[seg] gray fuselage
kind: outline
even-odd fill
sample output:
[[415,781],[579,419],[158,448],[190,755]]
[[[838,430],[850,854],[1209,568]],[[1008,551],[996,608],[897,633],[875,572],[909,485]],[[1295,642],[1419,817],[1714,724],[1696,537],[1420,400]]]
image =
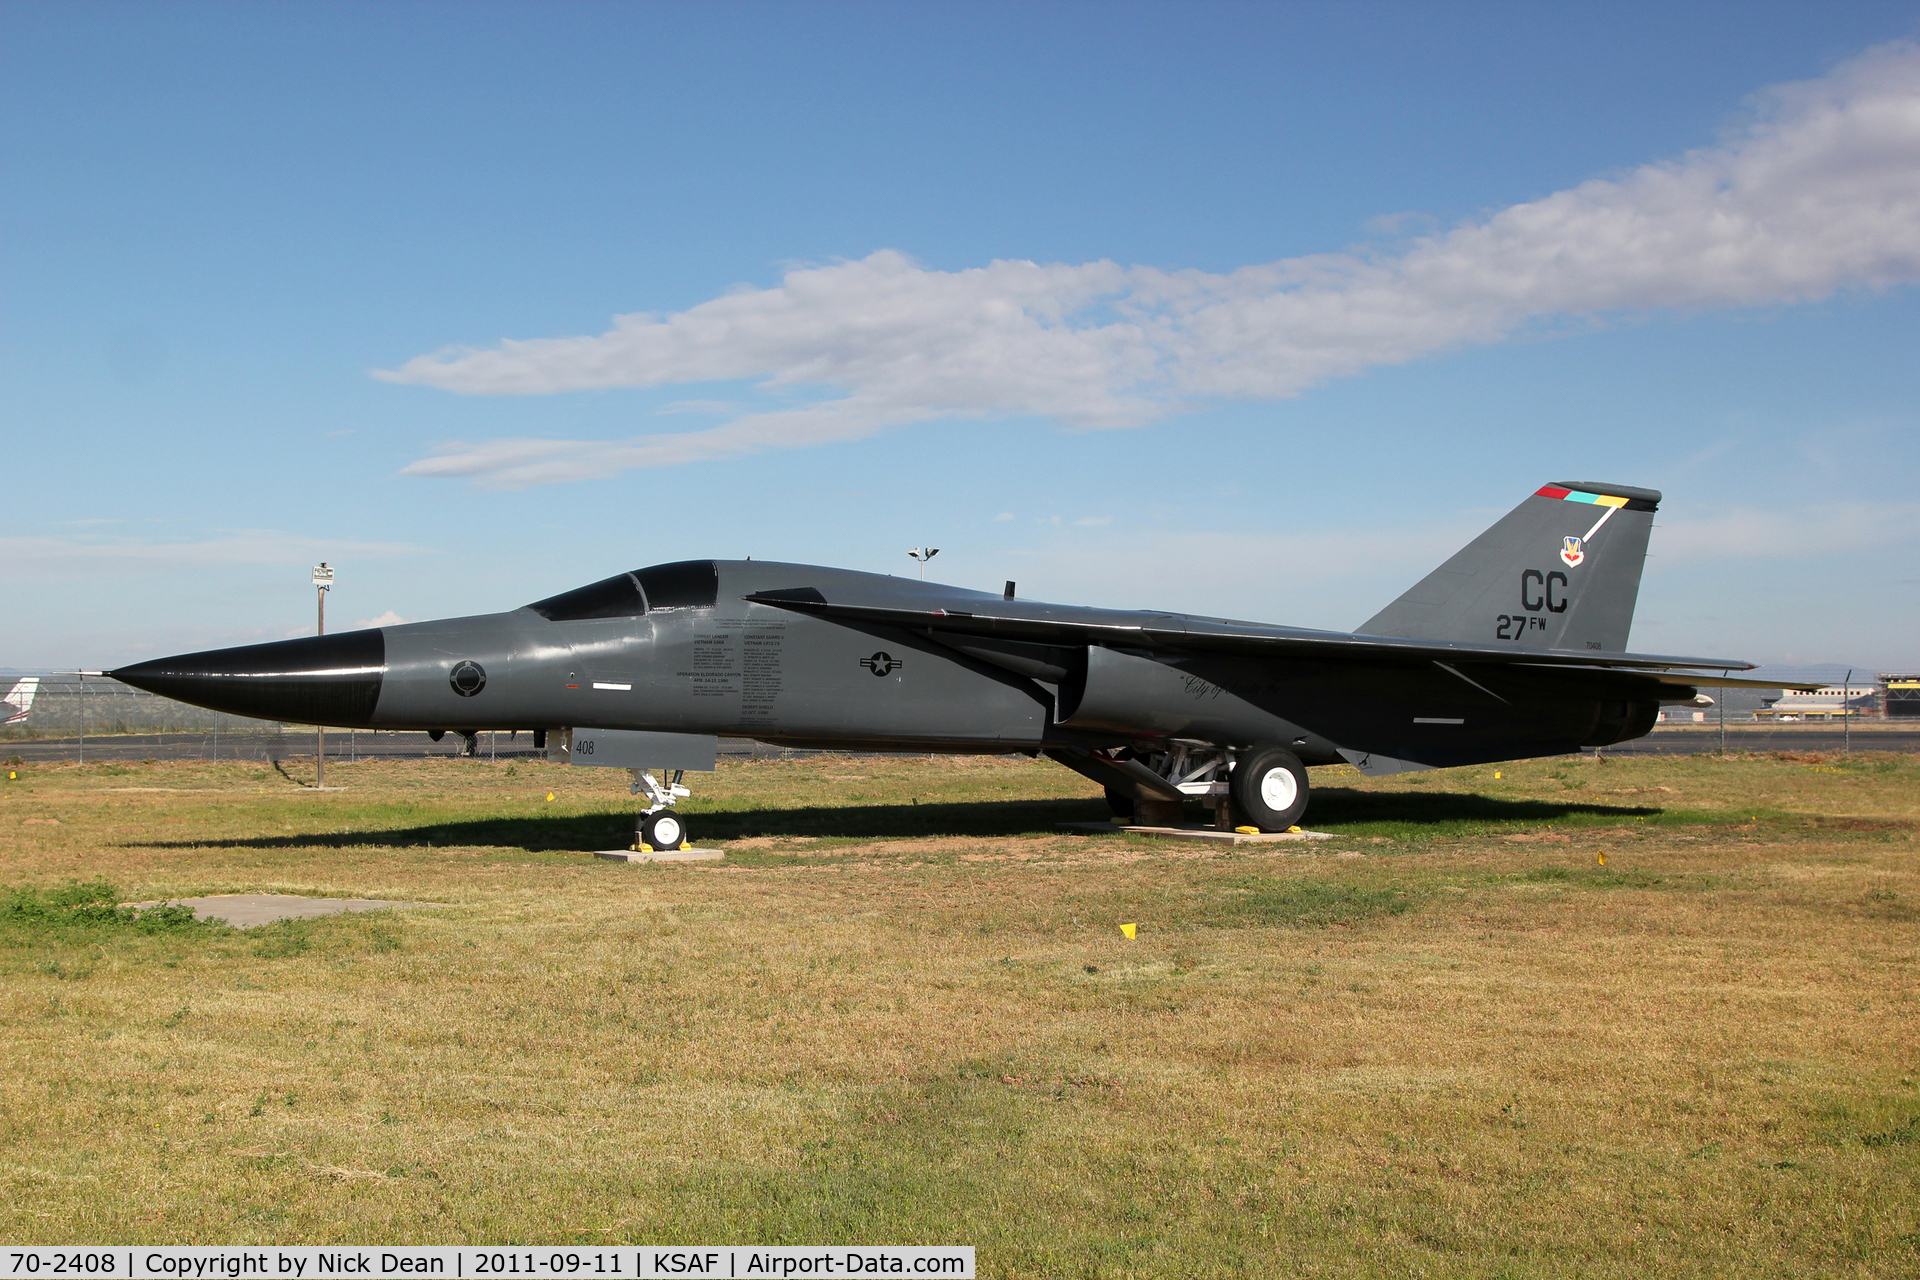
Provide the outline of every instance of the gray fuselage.
[[[1263,742],[1287,744],[1308,763],[1337,763],[1340,747],[1449,763],[1559,752],[1634,736],[1650,724],[1658,692],[1626,688],[1634,677],[1553,676],[1511,668],[1482,670],[1469,682],[1422,659],[1355,669],[1337,661],[1273,659],[1119,646],[1043,644],[820,616],[743,597],[795,591],[966,615],[974,609],[1018,610],[1037,625],[1133,626],[1212,622],[1175,615],[1048,605],[890,577],[807,565],[719,561],[713,605],[650,609],[642,615],[555,621],[528,607],[506,613],[384,628],[385,671],[366,727],[474,730],[590,726],[748,737],[778,743],[963,752],[1020,751],[1188,739],[1238,747]],[[485,686],[466,694],[454,674],[464,662],[484,673]]]

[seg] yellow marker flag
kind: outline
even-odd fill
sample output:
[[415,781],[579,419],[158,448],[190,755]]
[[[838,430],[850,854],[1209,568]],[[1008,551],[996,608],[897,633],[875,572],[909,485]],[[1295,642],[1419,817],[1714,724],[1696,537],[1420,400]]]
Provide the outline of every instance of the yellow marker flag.
[[1501,771],[1496,771],[1494,775],[1494,779],[1498,780],[1502,779],[1503,775]]
[[1606,856],[1603,851],[1598,854],[1598,865],[1603,866],[1606,864]]
[[546,798],[547,802],[552,802],[555,798],[554,793],[549,792]]
[[1121,932],[1127,939],[1132,940],[1136,939],[1137,923],[1124,923],[1119,926]]

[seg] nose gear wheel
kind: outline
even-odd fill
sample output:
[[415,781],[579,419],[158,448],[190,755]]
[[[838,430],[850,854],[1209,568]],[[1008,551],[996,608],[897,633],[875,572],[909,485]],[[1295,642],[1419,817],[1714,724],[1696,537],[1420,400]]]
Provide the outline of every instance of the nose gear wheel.
[[651,846],[655,850],[678,850],[685,841],[685,827],[681,819],[669,810],[649,815],[643,819],[640,829],[641,842]]
[[684,770],[674,770],[669,781],[664,769],[658,781],[649,770],[633,769],[630,794],[645,794],[652,804],[640,814],[636,824],[634,847],[638,850],[665,851],[689,848],[684,820],[671,809],[680,800],[690,797],[690,790],[682,784]]

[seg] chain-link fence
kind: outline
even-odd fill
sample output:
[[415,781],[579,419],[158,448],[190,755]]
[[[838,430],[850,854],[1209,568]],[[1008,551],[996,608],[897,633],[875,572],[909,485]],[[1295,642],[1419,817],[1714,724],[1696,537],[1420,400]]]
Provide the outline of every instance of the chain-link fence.
[[[0,729],[0,754],[28,760],[188,759],[273,761],[317,755],[319,737],[314,728],[230,715],[193,706],[139,690],[110,678],[69,674],[41,675],[26,717]],[[335,729],[325,735],[326,759],[350,762],[363,758],[461,755],[469,746],[460,735],[448,735],[436,742],[427,734]],[[534,755],[531,734],[481,734],[475,745],[476,753],[497,757]],[[18,677],[0,678],[0,693],[13,686]]]
[[[23,761],[172,759],[276,761],[317,756],[320,738],[314,727],[241,717],[203,709],[140,690],[106,677],[63,673],[24,677],[38,680],[27,716],[0,729],[0,757],[17,757]],[[325,735],[325,759],[351,763],[361,759],[451,757],[469,754],[481,759],[545,758],[547,752],[535,749],[531,732],[483,731],[471,742],[452,732],[436,740],[425,732],[329,729]],[[722,740],[719,753],[725,758],[756,759],[809,754],[746,740]],[[0,677],[0,695],[4,697],[24,676],[12,673]]]
[[[136,689],[107,677],[69,674],[8,673],[0,676],[0,698],[23,678],[38,679],[27,716],[0,728],[0,758],[43,761],[173,759],[274,761],[315,757],[319,744],[315,728],[234,716],[199,708]],[[325,736],[326,760],[348,762],[364,759],[474,756],[485,759],[545,757],[533,747],[532,733],[482,732],[471,742],[452,732],[436,740],[426,733],[332,729]],[[1753,733],[1767,726],[1757,717],[1781,690],[1716,689],[1713,708],[1674,707],[1656,733],[1636,746],[1624,743],[1610,751],[1661,750],[1661,730],[1718,730],[1723,724]],[[819,754],[749,741],[722,739],[719,752],[724,758],[756,759]],[[1771,679],[1833,681],[1831,668],[1764,668]],[[1920,727],[1910,720],[1857,727],[1912,730]]]
[[[228,715],[163,698],[107,678],[55,673],[38,675],[25,715],[0,729],[0,752],[25,759],[139,758],[157,753],[173,758],[277,760],[289,754],[287,725]],[[19,676],[0,677],[0,694],[24,701]]]

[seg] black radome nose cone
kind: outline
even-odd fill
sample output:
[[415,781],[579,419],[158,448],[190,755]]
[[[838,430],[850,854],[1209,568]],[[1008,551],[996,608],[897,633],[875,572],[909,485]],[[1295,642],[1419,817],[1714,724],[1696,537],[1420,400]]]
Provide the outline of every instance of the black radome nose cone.
[[374,629],[186,654],[147,662],[108,672],[111,677],[148,692],[233,715],[294,723],[342,726],[369,725],[379,697],[385,665],[384,633]]

